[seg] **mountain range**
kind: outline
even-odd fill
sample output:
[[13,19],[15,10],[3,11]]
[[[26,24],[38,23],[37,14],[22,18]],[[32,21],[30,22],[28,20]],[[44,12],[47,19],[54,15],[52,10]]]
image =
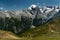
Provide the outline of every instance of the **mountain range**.
[[43,24],[48,22],[52,20],[52,19],[56,19],[56,18],[60,17],[60,7],[58,6],[51,7],[53,6],[49,7],[50,6],[42,7],[35,5],[31,5],[30,7],[25,10],[20,10],[16,11],[12,10],[11,11],[7,10],[0,10],[0,30],[4,30],[11,31],[16,34],[19,34],[24,32],[30,29],[35,28],[38,26],[43,25]]

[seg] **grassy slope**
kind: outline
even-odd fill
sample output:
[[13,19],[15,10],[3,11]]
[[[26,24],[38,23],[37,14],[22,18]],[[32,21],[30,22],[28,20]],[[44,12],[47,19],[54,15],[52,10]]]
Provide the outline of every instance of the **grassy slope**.
[[[8,39],[4,38],[0,38],[2,40],[6,40],[4,39],[9,40],[60,40],[60,32],[59,34],[60,30],[60,18],[56,18],[58,19],[55,19],[47,23],[33,29],[29,29],[29,30],[17,36],[20,36],[18,37],[12,33],[7,32],[7,34],[10,34],[8,36],[9,38]],[[55,31],[53,33],[49,31],[51,30],[50,27],[54,27],[51,29]],[[5,33],[4,32],[4,31],[0,31],[0,35]],[[9,36],[10,35],[14,36],[13,37]],[[6,36],[6,33],[5,34]],[[3,36],[4,36],[4,35],[3,34]]]

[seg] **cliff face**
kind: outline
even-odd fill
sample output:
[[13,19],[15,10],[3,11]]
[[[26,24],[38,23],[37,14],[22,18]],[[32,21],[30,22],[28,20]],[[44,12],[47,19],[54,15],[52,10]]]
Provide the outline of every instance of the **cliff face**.
[[52,20],[50,19],[53,19],[59,17],[60,17],[60,8],[56,8],[54,7],[50,8],[46,7],[42,8],[37,7],[39,6],[34,5],[30,6],[27,10],[15,11],[8,11],[4,10],[6,11],[0,10],[0,29],[2,30],[6,30],[11,31],[17,34],[20,33],[21,33],[29,29],[34,27],[35,29],[35,26],[40,26],[40,25],[48,22]]

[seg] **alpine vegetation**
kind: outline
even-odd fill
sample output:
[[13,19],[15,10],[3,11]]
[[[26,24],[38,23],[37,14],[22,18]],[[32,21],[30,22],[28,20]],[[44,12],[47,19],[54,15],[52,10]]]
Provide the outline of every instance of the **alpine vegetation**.
[[40,7],[36,5],[31,5],[30,7],[25,10],[16,11],[10,10],[12,11],[4,10],[0,10],[0,30],[5,30],[15,32],[13,33],[17,34],[21,33],[31,28],[35,28],[36,26],[40,26],[42,24],[46,23],[52,19],[58,17],[60,17],[60,7],[59,6],[51,7],[53,6],[49,7],[49,6],[44,7]]

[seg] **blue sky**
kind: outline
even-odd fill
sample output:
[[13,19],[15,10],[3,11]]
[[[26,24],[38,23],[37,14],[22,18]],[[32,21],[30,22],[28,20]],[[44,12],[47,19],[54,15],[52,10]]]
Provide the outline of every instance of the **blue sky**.
[[45,6],[50,5],[54,6],[55,5],[60,5],[60,0],[0,0],[0,9],[13,10],[19,10],[28,8],[31,4],[36,4],[40,6]]

